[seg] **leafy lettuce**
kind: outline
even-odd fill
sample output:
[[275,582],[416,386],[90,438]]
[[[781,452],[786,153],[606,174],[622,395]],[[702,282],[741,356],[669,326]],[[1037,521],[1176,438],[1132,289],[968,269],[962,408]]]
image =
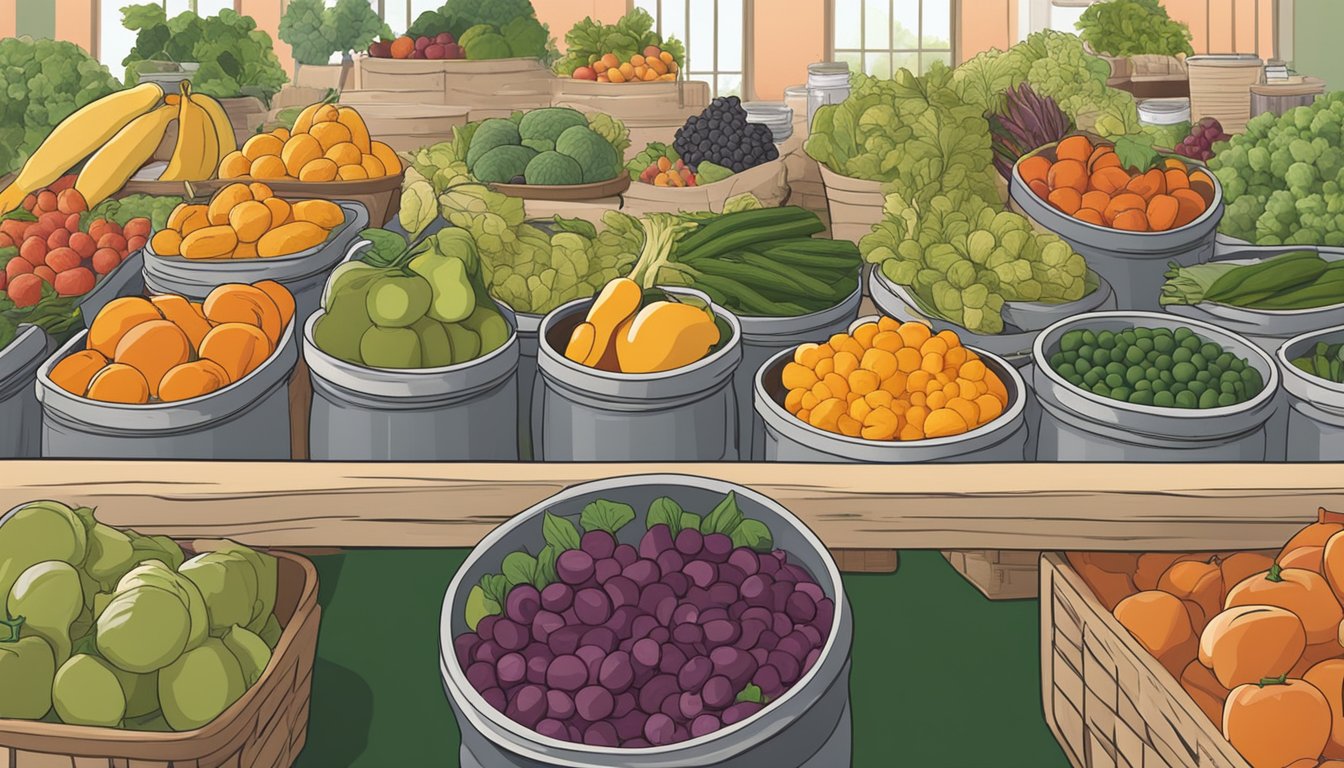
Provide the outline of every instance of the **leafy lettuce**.
[[1082,40],[1098,53],[1111,56],[1127,56],[1149,54],[1172,56],[1193,54],[1190,28],[1185,24],[1171,19],[1159,0],[1108,0],[1092,4],[1084,11],[1076,25]]
[[662,38],[654,29],[654,18],[642,8],[636,8],[613,24],[607,25],[588,17],[577,23],[565,36],[567,52],[556,64],[554,69],[559,75],[570,76],[578,67],[591,65],[606,53],[613,53],[620,61],[625,61],[635,54],[641,53],[649,46],[654,46],[671,53],[680,70],[685,64],[685,46],[674,37]]
[[135,85],[142,71],[149,71],[151,62],[199,62],[200,68],[192,78],[192,90],[218,98],[229,98],[244,95],[256,96],[266,102],[289,80],[274,51],[271,36],[257,28],[255,20],[226,8],[215,16],[202,17],[188,10],[168,20],[162,4],[131,5],[122,9],[123,24],[127,29],[137,33],[135,45],[123,63],[126,67],[126,84]]

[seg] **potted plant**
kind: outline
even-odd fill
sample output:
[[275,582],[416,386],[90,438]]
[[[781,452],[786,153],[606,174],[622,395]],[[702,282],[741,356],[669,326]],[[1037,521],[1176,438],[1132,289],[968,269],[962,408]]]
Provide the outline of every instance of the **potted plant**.
[[[353,52],[365,50],[376,38],[391,36],[391,30],[381,19],[367,0],[338,0],[333,7],[327,8],[323,0],[292,0],[280,22],[279,39],[291,44],[296,63],[295,82],[296,86],[344,89],[353,61]],[[329,64],[334,53],[343,54],[340,65]]]

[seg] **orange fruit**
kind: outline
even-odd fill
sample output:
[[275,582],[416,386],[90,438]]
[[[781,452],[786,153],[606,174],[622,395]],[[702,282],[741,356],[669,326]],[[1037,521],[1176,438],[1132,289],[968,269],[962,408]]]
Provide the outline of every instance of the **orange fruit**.
[[107,358],[96,350],[86,349],[74,353],[57,363],[50,372],[49,377],[56,385],[73,394],[81,397],[85,394],[92,379],[108,362]]
[[206,395],[229,385],[230,378],[227,372],[217,363],[208,359],[200,359],[175,366],[164,375],[159,388],[159,399],[165,402],[176,402]]
[[149,386],[144,376],[133,367],[118,363],[112,363],[101,370],[90,382],[86,396],[88,399],[106,402],[126,404],[143,404],[148,402],[150,395]]
[[284,327],[279,309],[273,299],[264,291],[252,285],[233,283],[222,285],[212,290],[203,303],[206,318],[215,324],[232,323],[243,323],[255,326],[263,331],[273,347],[277,342]]
[[197,313],[186,299],[178,295],[167,294],[152,297],[150,301],[166,320],[173,322],[187,337],[193,350],[198,349],[201,342],[211,328],[209,321]]
[[151,397],[157,396],[160,381],[168,370],[189,360],[192,353],[192,346],[184,331],[174,323],[167,320],[152,320],[140,324],[129,330],[118,343],[114,361],[131,366],[141,373],[148,385]]
[[130,330],[141,323],[162,319],[162,315],[149,300],[139,297],[122,297],[114,300],[105,305],[98,313],[90,327],[86,343],[87,348],[97,351],[106,358],[111,359],[115,356],[117,347],[124,335]]
[[217,363],[228,376],[231,383],[242,379],[263,363],[270,355],[273,348],[269,339],[261,329],[253,325],[236,322],[226,322],[214,327],[201,344],[200,357]]

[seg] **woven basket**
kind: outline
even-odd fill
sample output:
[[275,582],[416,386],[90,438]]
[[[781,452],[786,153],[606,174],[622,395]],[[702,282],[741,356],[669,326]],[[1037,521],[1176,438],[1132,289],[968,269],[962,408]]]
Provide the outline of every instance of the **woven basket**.
[[195,731],[175,733],[142,732],[14,720],[0,720],[0,765],[9,768],[289,768],[304,747],[308,725],[312,675],[320,615],[316,569],[306,558],[276,551],[278,581],[275,614],[283,629],[270,663],[256,684],[214,721]]

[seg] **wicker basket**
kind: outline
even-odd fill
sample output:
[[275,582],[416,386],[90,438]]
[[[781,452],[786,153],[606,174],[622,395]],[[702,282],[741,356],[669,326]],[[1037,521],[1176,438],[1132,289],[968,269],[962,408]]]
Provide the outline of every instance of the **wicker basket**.
[[306,740],[313,668],[320,615],[316,569],[309,560],[289,553],[275,552],[279,572],[275,615],[284,628],[270,663],[258,682],[213,722],[193,732],[156,733],[0,719],[0,765],[9,768],[289,768],[298,757]]
[[1039,552],[1008,550],[966,550],[962,551],[943,551],[942,555],[962,577],[990,600],[1007,600],[1035,598],[1038,594],[1039,580]]
[[885,195],[880,182],[843,177],[823,165],[819,167],[826,194],[830,221],[830,236],[835,239],[848,240],[857,243],[872,230],[875,225],[881,222],[884,216]]
[[1046,720],[1071,763],[1080,768],[1250,768],[1172,676],[1136,641],[1102,605],[1062,555],[1045,554],[1040,565],[1042,698]]

